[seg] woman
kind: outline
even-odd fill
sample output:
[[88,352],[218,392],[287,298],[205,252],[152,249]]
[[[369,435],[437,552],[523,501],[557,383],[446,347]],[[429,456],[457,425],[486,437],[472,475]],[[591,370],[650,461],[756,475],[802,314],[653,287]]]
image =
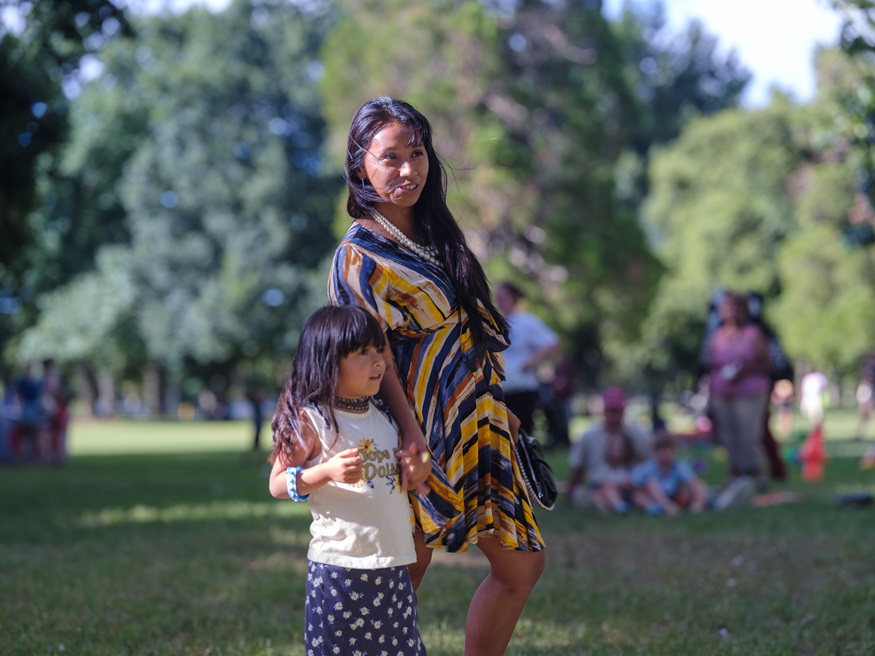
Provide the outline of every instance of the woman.
[[738,294],[728,293],[718,305],[722,324],[715,332],[710,346],[709,361],[710,402],[716,433],[728,452],[731,471],[742,477],[762,477],[764,460],[761,447],[763,426],[771,389],[770,366],[767,344],[760,328],[747,320],[746,300]]
[[[336,252],[328,289],[334,304],[358,304],[374,314],[388,335],[387,368],[380,391],[400,426],[404,450],[414,453],[425,448],[424,435],[434,460],[429,486],[462,514],[451,527],[441,529],[420,504],[417,495],[410,495],[418,528],[415,535],[417,562],[409,567],[414,586],[419,586],[431,558],[431,548],[442,546],[454,551],[475,543],[490,562],[490,572],[473,597],[466,624],[466,655],[503,654],[529,595],[544,568],[544,546],[511,445],[519,422],[506,409],[501,386],[503,360],[499,352],[506,347],[507,323],[491,302],[487,280],[446,204],[446,176],[433,148],[430,124],[422,114],[403,101],[382,97],[365,103],[352,117],[345,168],[349,194],[346,210],[355,221]],[[408,488],[423,481],[415,475]]]

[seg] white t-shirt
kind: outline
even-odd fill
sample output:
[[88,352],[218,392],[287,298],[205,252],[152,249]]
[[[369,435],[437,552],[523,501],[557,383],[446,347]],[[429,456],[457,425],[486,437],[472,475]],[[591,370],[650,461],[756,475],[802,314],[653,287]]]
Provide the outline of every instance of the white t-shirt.
[[308,501],[313,518],[310,529],[312,535],[307,558],[314,562],[355,569],[374,569],[411,564],[416,560],[413,538],[412,516],[407,494],[401,487],[400,470],[394,451],[399,445],[398,431],[382,412],[371,403],[367,412],[359,414],[336,410],[339,435],[329,428],[325,420],[313,406],[304,408],[317,430],[322,446],[321,454],[306,463],[305,468],[324,462],[347,448],[358,447],[364,461],[363,478],[358,484],[345,484],[332,481],[312,492]]
[[505,381],[502,387],[506,393],[511,393],[537,390],[539,386],[536,368],[532,368],[527,371],[523,371],[523,365],[535,352],[558,343],[558,335],[539,318],[526,312],[515,312],[508,316],[510,346],[503,352],[505,361]]
[[828,387],[828,381],[825,375],[820,372],[811,372],[803,376],[801,383],[801,394],[802,398],[811,401],[817,401],[822,398],[822,394]]

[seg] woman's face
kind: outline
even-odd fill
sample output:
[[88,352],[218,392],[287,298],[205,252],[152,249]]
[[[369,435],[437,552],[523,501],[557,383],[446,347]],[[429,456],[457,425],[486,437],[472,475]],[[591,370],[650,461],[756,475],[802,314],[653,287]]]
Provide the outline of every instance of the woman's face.
[[719,306],[719,314],[722,320],[726,323],[735,324],[739,322],[739,313],[740,309],[738,300],[730,296],[728,296],[722,300]]
[[413,135],[412,130],[398,123],[391,123],[375,134],[365,155],[364,164],[357,172],[359,177],[369,181],[378,195],[389,203],[401,207],[413,207],[420,197],[429,172],[429,163],[426,150],[422,144],[410,145]]

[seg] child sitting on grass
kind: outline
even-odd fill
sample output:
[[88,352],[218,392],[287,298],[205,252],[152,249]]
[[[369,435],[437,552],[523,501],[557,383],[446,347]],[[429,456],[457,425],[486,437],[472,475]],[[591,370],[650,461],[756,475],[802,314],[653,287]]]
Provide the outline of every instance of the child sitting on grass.
[[593,500],[597,508],[606,513],[628,514],[634,507],[644,507],[649,500],[646,495],[642,495],[633,483],[632,476],[632,468],[635,462],[635,452],[631,440],[624,432],[609,436],[606,450],[605,461],[593,475],[590,484]]
[[648,500],[645,509],[647,513],[653,515],[666,514],[673,515],[685,510],[692,512],[700,512],[706,508],[708,497],[708,489],[704,482],[697,477],[688,463],[677,458],[677,439],[669,432],[660,432],[655,436],[653,445],[654,451],[653,456],[633,469],[631,477],[634,485]]

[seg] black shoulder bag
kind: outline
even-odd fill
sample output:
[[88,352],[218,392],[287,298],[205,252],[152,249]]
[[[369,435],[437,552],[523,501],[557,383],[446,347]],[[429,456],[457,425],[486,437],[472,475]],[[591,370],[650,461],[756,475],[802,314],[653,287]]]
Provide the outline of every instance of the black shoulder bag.
[[531,498],[538,506],[547,511],[552,510],[555,506],[558,495],[558,491],[554,473],[544,456],[544,452],[539,442],[531,436],[520,430],[515,447],[519,467]]

